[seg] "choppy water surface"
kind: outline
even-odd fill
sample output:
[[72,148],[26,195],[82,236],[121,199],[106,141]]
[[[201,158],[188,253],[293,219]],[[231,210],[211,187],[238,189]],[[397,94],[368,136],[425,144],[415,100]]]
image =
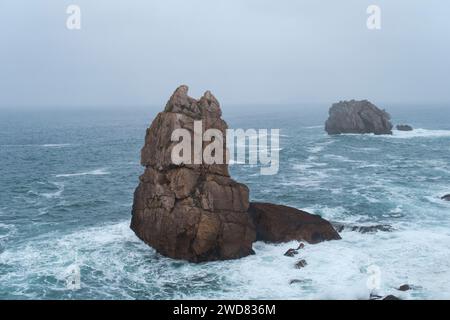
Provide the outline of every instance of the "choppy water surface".
[[[396,231],[367,234],[346,231],[342,233],[343,240],[306,246],[301,255],[309,264],[300,270],[294,268],[295,260],[282,254],[296,243],[275,245],[260,243],[254,245],[256,255],[233,261],[207,263],[195,265],[162,257],[140,242],[128,228],[133,192],[142,169],[139,164],[139,154],[146,128],[155,115],[155,110],[120,112],[116,111],[17,112],[1,111],[0,123],[0,299],[31,298],[60,299],[74,298],[93,299],[192,299],[196,298],[259,299],[367,299],[369,291],[366,284],[368,266],[377,265],[381,271],[381,293],[392,293],[408,299],[427,298],[450,298],[450,203],[439,200],[440,196],[450,192],[450,117],[437,109],[412,112],[405,108],[392,109],[394,122],[406,122],[419,129],[412,132],[394,132],[394,136],[348,135],[329,137],[324,133],[322,124],[326,117],[326,108],[300,110],[293,107],[284,109],[275,107],[267,111],[255,109],[225,110],[225,117],[231,128],[281,128],[280,173],[273,176],[261,176],[256,166],[232,165],[233,178],[249,185],[252,200],[274,202],[302,208],[321,215],[329,220],[360,224],[391,224]],[[67,271],[77,265],[81,272],[81,289],[69,290],[66,285]],[[405,283],[412,284],[415,290],[400,294],[394,288]],[[289,285],[294,278],[302,281]]]

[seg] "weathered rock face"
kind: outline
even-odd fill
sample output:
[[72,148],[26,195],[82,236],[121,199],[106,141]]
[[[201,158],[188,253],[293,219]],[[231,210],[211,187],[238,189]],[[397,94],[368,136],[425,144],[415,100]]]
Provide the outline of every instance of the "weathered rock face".
[[352,100],[333,104],[329,111],[329,117],[325,125],[325,129],[328,134],[356,133],[357,134],[373,133],[378,135],[385,134],[392,134],[392,129],[393,127],[390,121],[390,115],[385,111],[380,109],[368,101],[367,100],[359,101]]
[[[140,184],[135,191],[131,227],[138,237],[165,256],[196,262],[239,258],[253,253],[252,244],[255,240],[255,232],[253,224],[247,212],[249,205],[249,189],[244,185],[236,182],[230,178],[227,164],[185,164],[175,165],[171,158],[172,148],[178,143],[171,141],[172,132],[178,128],[188,129],[194,135],[194,121],[202,120],[203,131],[212,128],[220,130],[225,138],[227,124],[221,117],[221,110],[218,102],[210,92],[206,92],[201,99],[196,100],[188,96],[188,86],[181,86],[174,93],[167,104],[164,112],[159,113],[147,131],[145,142],[141,156],[141,164],[146,167],[144,174],[140,177]],[[203,149],[207,146],[203,142]],[[224,142],[224,156],[226,147]]]
[[339,235],[330,223],[317,215],[313,215],[303,211],[290,207],[266,203],[250,203],[249,212],[253,220],[256,227],[256,236],[257,240],[277,243],[282,242],[286,242],[294,240],[303,241],[313,244],[329,240],[336,240],[341,239]]
[[413,128],[409,125],[397,125],[396,128],[397,130],[402,131],[413,131]]

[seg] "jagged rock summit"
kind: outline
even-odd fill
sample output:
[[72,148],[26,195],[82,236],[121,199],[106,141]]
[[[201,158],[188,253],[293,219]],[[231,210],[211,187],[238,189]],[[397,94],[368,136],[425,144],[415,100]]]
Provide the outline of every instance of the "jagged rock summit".
[[145,142],[141,155],[141,164],[146,167],[144,174],[140,177],[140,183],[135,192],[131,227],[138,237],[164,255],[174,258],[196,262],[239,258],[253,253],[252,244],[255,239],[255,230],[247,212],[249,204],[249,191],[247,187],[230,178],[227,164],[215,164],[211,165],[199,164],[174,165],[171,160],[171,151],[176,142],[171,142],[171,135],[174,129],[184,128],[193,133],[195,120],[201,120],[204,130],[212,128],[219,129],[224,135],[227,128],[226,122],[221,119],[220,105],[210,92],[206,92],[201,99],[196,100],[188,96],[188,86],[181,86],[174,93],[167,104],[164,112],[159,113],[147,131]]
[[[312,243],[340,238],[329,222],[321,218],[293,208],[268,204],[253,204],[249,211],[249,188],[233,180],[229,174],[227,160],[220,164],[215,163],[207,165],[203,161],[199,164],[174,163],[171,156],[172,150],[177,143],[171,140],[174,129],[186,129],[194,136],[195,121],[201,121],[203,131],[213,128],[221,131],[224,138],[227,125],[223,119],[219,103],[213,95],[208,91],[198,100],[188,97],[188,86],[181,86],[173,93],[164,110],[158,114],[146,132],[145,144],[141,152],[141,162],[145,169],[134,195],[131,228],[139,238],[163,255],[173,258],[197,262],[240,258],[254,253],[252,249],[252,243],[257,240],[279,242],[283,241],[302,240]],[[226,158],[226,140],[222,152]],[[207,147],[207,143],[203,142],[202,151]]]
[[325,129],[329,135],[348,133],[361,134],[372,133],[377,135],[386,134],[392,134],[392,130],[393,126],[390,121],[390,115],[385,111],[380,109],[373,104],[366,100],[358,101],[352,100],[350,101],[343,101],[333,104],[329,111],[329,117],[325,125]]

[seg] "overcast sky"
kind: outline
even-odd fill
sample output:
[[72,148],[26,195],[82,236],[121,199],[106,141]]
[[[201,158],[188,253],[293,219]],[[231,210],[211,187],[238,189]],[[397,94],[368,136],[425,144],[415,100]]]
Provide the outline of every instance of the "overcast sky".
[[[163,105],[178,84],[188,84],[195,98],[209,88],[223,104],[263,104],[328,103],[344,99],[366,98],[375,102],[428,104],[450,102],[450,2],[441,0],[340,0],[110,0],[0,0],[0,107],[62,107]],[[81,30],[66,29],[66,9],[72,3],[81,7]],[[371,3],[381,6],[381,30],[368,30],[366,9]]]

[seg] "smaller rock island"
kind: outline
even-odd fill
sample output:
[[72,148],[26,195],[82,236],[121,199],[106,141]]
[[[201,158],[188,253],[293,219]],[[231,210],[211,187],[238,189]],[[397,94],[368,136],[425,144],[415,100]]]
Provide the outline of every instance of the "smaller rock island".
[[396,128],[398,131],[413,131],[413,127],[409,125],[404,124],[402,125],[397,125]]
[[325,129],[327,133],[331,135],[348,133],[357,134],[365,134],[372,133],[377,135],[388,134],[392,134],[392,130],[393,126],[390,121],[391,117],[386,111],[382,110],[367,100],[358,101],[354,100],[344,101],[333,104],[329,111],[329,117],[325,124]]

